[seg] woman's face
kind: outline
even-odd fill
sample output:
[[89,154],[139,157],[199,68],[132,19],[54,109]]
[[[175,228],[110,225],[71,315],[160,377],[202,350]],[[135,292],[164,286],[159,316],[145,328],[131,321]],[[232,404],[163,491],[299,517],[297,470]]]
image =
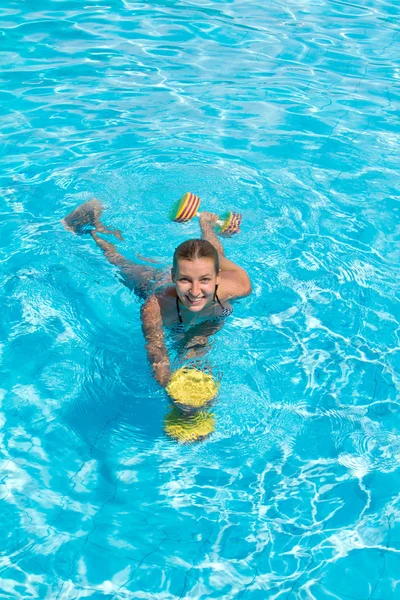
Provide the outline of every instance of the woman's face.
[[192,312],[199,312],[213,303],[215,290],[216,286],[219,282],[219,277],[215,270],[215,265],[213,260],[209,258],[198,258],[193,260],[178,260],[176,272],[172,269],[172,278],[176,286],[177,294],[182,304]]

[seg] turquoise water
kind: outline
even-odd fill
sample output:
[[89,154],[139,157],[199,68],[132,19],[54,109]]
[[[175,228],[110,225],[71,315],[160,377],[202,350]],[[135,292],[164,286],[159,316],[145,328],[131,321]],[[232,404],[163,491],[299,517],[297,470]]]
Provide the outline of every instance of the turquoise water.
[[[400,322],[399,285],[399,9],[396,1],[365,0],[361,3],[321,0],[262,3],[257,0],[155,2],[27,0],[1,3],[1,58],[0,126],[2,150],[0,240],[1,479],[0,598],[78,599],[156,599],[332,600],[400,599],[400,445],[399,422]],[[96,196],[108,206],[103,219],[126,233],[119,247],[132,260],[136,252],[168,263],[175,245],[199,232],[197,222],[181,226],[166,220],[170,205],[187,190],[200,195],[205,209],[221,212],[231,208],[243,213],[242,233],[226,242],[226,254],[250,272],[255,293],[235,306],[234,314],[216,336],[208,358],[222,383],[214,408],[216,432],[203,443],[182,447],[162,432],[169,401],[150,376],[139,319],[140,306],[89,238],[73,237],[58,221],[80,202]]]

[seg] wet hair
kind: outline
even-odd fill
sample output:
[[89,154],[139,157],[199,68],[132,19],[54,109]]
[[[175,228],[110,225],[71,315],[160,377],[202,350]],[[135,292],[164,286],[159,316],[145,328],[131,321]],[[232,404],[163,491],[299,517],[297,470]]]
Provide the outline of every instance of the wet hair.
[[220,270],[218,253],[215,247],[211,243],[206,240],[200,239],[191,239],[182,243],[175,249],[173,257],[173,269],[177,271],[177,264],[179,260],[186,260],[191,261],[202,258],[206,258],[211,259],[214,263],[216,275]]

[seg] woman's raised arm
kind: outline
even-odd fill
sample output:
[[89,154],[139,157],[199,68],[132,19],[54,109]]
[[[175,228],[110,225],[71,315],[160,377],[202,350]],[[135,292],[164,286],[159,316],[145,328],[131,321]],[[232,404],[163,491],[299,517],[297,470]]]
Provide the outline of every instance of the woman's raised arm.
[[252,291],[250,279],[246,271],[235,263],[226,258],[222,244],[214,229],[214,225],[218,218],[216,214],[208,212],[202,212],[200,216],[200,225],[202,234],[202,238],[211,243],[217,249],[221,273],[229,284],[228,286],[232,291],[232,297],[244,297],[249,295]]

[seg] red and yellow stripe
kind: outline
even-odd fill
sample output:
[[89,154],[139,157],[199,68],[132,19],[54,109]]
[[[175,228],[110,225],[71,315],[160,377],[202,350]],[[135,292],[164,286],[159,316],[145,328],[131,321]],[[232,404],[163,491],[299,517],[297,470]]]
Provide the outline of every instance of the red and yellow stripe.
[[239,233],[240,229],[240,225],[242,220],[242,215],[238,213],[231,212],[225,219],[220,231],[220,235],[229,236]]
[[195,216],[199,208],[200,204],[200,199],[195,195],[189,192],[182,197],[176,213],[176,215],[173,220],[180,223],[189,221]]

